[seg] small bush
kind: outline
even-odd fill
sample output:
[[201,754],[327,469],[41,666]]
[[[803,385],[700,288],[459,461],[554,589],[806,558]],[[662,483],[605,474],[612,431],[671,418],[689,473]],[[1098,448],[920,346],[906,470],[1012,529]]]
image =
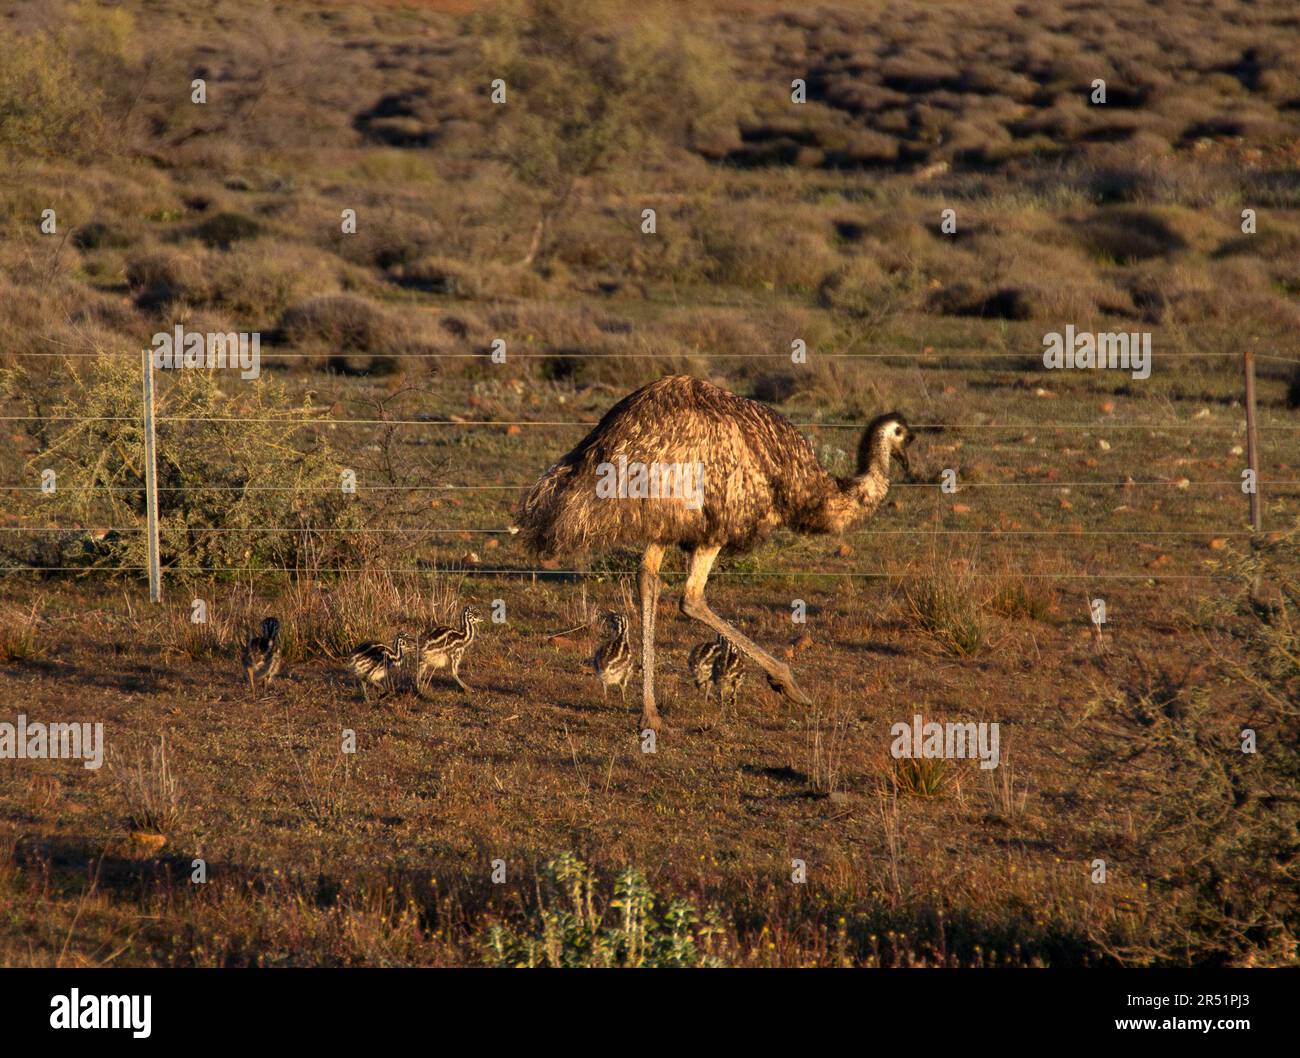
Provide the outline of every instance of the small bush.
[[696,967],[721,965],[721,961],[711,950],[722,930],[713,913],[701,918],[693,903],[679,898],[667,900],[654,893],[640,870],[627,869],[614,881],[610,900],[602,905],[593,871],[568,852],[545,866],[535,908],[523,926],[495,925],[489,929],[484,954],[491,965],[519,967]]
[[125,270],[127,282],[138,304],[147,308],[159,307],[175,302],[202,303],[208,300],[210,290],[202,256],[177,248],[170,247],[143,251],[127,259]]
[[61,44],[47,35],[42,34],[26,39],[0,38],[0,149],[25,154],[39,153],[65,155],[71,152],[93,150],[104,133],[103,94],[82,82],[72,57]]
[[226,250],[238,242],[255,238],[263,234],[265,225],[254,219],[234,212],[222,212],[204,220],[193,229],[192,236],[211,248]]
[[292,306],[283,313],[280,322],[281,337],[291,345],[319,344],[341,352],[378,353],[392,350],[396,336],[396,328],[382,309],[363,298],[348,294],[314,298]]
[[[189,369],[158,373],[157,430],[160,540],[163,566],[220,569],[262,565],[295,568],[348,555],[348,534],[336,530],[361,525],[361,506],[338,488],[341,465],[323,432],[313,426],[317,411],[308,403],[292,404],[280,386],[262,379],[230,385],[230,371]],[[44,467],[55,470],[60,487],[52,494],[29,493],[24,514],[43,522],[128,529],[120,533],[92,534],[52,530],[47,540],[58,550],[59,564],[143,569],[146,561],[146,535],[131,528],[143,525],[145,508],[139,359],[114,353],[50,380],[13,370],[4,376],[5,388],[35,413],[53,417],[32,425],[40,461],[27,469],[35,480]],[[50,425],[60,417],[81,418],[60,429]],[[47,404],[50,389],[63,395]]]

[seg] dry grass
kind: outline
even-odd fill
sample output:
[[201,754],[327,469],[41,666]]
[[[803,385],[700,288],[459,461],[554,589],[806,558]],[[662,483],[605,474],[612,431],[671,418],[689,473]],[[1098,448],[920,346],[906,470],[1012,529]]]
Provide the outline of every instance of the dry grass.
[[981,598],[985,588],[968,561],[958,560],[943,568],[925,571],[903,580],[901,588],[908,617],[917,629],[933,639],[936,644],[955,655],[969,657],[983,653],[991,647],[991,637]]
[[5,606],[0,612],[0,665],[36,660],[43,652],[42,637],[39,628],[41,602],[37,599],[28,610],[13,606]]
[[166,735],[153,744],[146,748],[138,745],[118,759],[109,762],[110,770],[125,808],[127,819],[131,830],[148,834],[168,835],[182,822],[184,805],[181,785],[172,765]]

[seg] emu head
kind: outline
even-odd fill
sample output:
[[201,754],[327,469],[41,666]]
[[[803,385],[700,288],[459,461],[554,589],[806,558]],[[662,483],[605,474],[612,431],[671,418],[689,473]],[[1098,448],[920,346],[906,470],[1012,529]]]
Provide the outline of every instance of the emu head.
[[472,606],[467,606],[464,611],[463,618],[468,625],[478,625],[482,623],[483,619],[481,611]]
[[906,473],[910,472],[907,451],[915,436],[902,414],[895,411],[879,415],[869,423],[861,438],[857,455],[857,476],[861,477],[873,470],[888,478],[890,459],[897,458]]
[[274,617],[266,617],[262,623],[261,628],[261,638],[268,642],[274,642],[277,638],[280,626],[279,620]]

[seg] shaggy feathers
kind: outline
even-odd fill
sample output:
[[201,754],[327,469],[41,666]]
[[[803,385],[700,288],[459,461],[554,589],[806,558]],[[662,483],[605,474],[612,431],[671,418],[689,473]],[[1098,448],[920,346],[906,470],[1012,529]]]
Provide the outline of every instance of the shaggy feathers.
[[[516,517],[525,542],[539,554],[550,555],[623,545],[642,549],[651,542],[690,548],[714,545],[745,551],[780,526],[804,532],[839,532],[873,512],[887,492],[889,450],[869,428],[859,448],[859,474],[855,479],[835,480],[819,465],[812,446],[787,419],[764,404],[732,394],[702,379],[669,375],[622,398],[572,451],[549,469],[525,496]],[[596,486],[601,463],[695,464],[703,468],[702,504],[694,511],[684,499],[597,502]],[[882,424],[902,417],[892,414],[875,421]]]

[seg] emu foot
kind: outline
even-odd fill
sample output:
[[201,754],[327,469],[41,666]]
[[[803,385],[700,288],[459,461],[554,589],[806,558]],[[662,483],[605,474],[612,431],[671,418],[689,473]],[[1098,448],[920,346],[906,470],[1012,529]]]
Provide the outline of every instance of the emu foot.
[[794,679],[793,674],[787,670],[783,678],[768,674],[768,683],[772,689],[781,693],[786,697],[797,704],[808,707],[813,704],[811,698],[799,688]]

